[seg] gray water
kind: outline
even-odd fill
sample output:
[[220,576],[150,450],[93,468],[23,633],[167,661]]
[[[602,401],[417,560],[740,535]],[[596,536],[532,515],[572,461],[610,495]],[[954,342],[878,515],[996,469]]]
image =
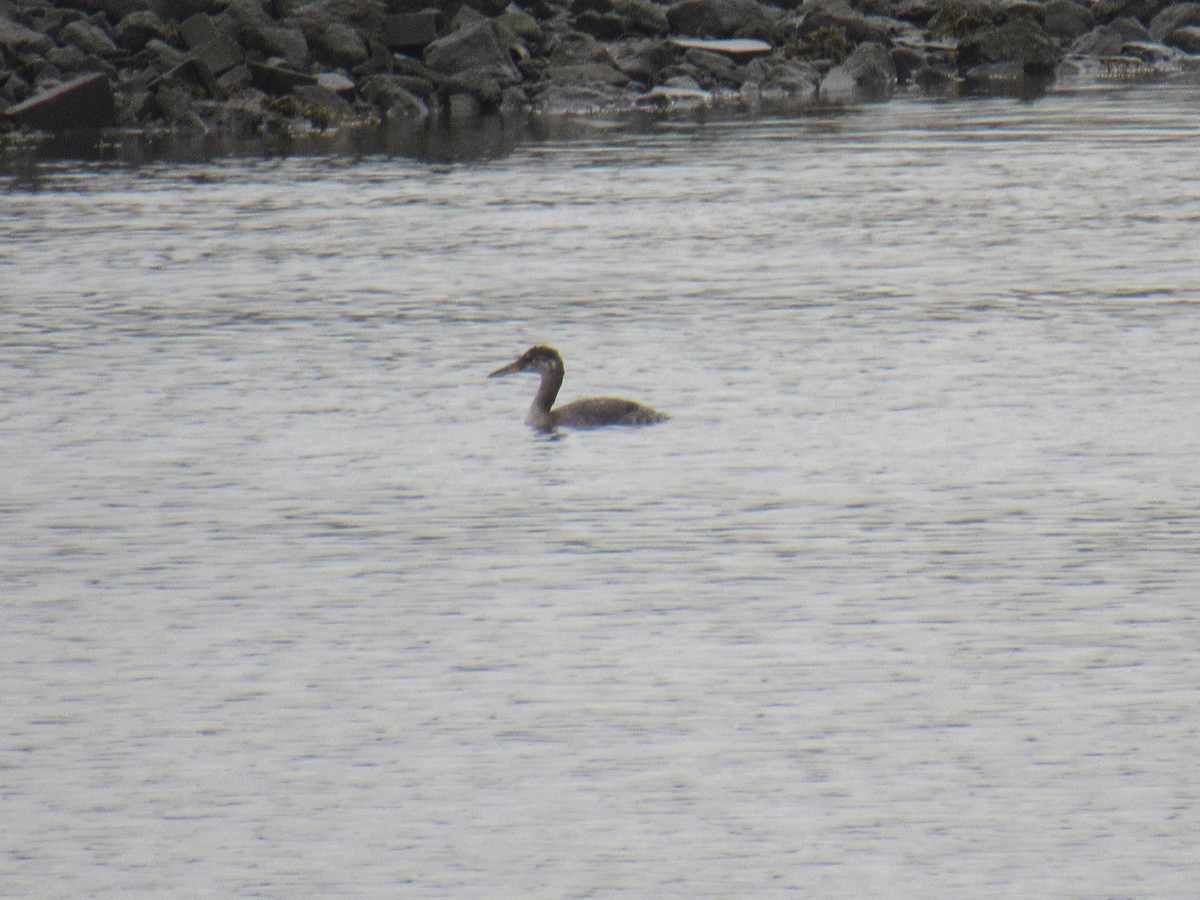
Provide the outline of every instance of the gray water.
[[[1188,897],[1200,872],[1200,265],[1200,91],[1161,87],[944,104],[902,102],[792,121],[671,125],[526,144],[501,160],[440,165],[386,157],[226,161],[133,167],[50,164],[0,194],[0,891],[2,896],[813,897]],[[535,380],[484,376],[537,341],[558,346],[569,369],[562,397],[627,395],[672,413],[665,425],[541,436],[522,425]]]

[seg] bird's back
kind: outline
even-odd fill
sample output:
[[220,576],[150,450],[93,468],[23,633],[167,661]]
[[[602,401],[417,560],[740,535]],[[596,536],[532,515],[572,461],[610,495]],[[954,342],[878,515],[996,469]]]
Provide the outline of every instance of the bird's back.
[[585,428],[609,425],[642,425],[658,423],[668,419],[667,415],[644,405],[625,399],[609,397],[600,397],[578,400],[553,409],[551,413],[554,424],[571,427]]

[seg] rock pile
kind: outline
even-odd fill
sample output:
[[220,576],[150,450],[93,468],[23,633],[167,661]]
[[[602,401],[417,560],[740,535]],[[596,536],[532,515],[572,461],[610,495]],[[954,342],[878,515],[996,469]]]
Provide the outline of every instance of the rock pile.
[[1121,77],[1200,70],[1200,3],[1150,0],[815,0],[520,0],[330,0],[0,0],[0,128],[230,129],[247,133],[354,122],[423,123],[430,119],[457,121],[493,112],[559,114],[728,104],[749,110],[888,98],[899,89],[942,95],[968,91],[1020,92],[1044,84],[1058,72]]

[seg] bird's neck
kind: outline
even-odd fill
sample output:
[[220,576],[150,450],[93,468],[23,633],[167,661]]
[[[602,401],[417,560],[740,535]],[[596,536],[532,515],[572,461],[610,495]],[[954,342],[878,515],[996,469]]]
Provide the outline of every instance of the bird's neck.
[[546,426],[550,420],[550,411],[555,401],[563,380],[563,370],[552,370],[542,374],[539,386],[529,411],[529,423],[541,427]]

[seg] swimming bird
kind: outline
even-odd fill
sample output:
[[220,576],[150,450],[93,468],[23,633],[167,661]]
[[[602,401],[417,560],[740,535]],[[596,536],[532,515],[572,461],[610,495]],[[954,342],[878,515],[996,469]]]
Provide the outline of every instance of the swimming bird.
[[527,424],[542,431],[550,431],[559,426],[590,428],[608,425],[645,425],[665,421],[669,417],[665,414],[630,400],[608,397],[582,399],[556,408],[552,408],[562,384],[565,370],[562,358],[558,351],[548,346],[538,345],[531,348],[513,362],[491,373],[490,378],[521,372],[540,372],[541,380],[526,420]]

